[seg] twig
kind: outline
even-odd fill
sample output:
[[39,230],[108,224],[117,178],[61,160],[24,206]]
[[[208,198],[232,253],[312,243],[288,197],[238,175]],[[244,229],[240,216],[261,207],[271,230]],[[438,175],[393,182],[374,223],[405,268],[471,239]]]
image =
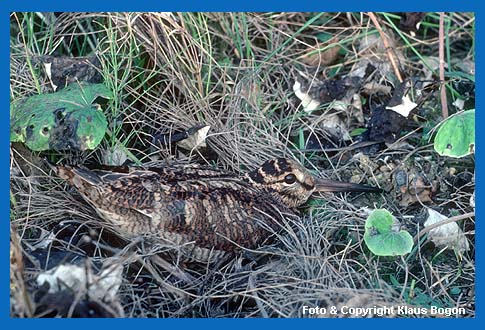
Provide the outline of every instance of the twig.
[[464,219],[470,218],[474,216],[475,216],[475,212],[470,212],[464,214],[452,217],[449,218],[433,224],[423,229],[419,234],[414,240],[415,243],[418,242],[421,237],[430,231],[440,226],[450,223],[458,221]]
[[389,44],[387,37],[384,33],[377,18],[373,12],[368,12],[368,14],[375,26],[379,33],[381,37],[388,56],[394,71],[400,83],[404,82],[403,81],[403,80],[398,67],[397,62],[393,53],[392,48]]
[[296,149],[291,149],[295,151],[299,151],[303,153],[325,152],[344,152],[351,151],[355,149],[362,148],[372,145],[380,143],[382,143],[378,141],[366,141],[362,142],[357,142],[345,147],[335,148],[318,148]]
[[152,255],[150,257],[154,263],[155,263],[166,270],[170,272],[170,274],[174,276],[178,279],[188,284],[192,284],[195,283],[195,278],[186,272],[164,260],[164,259],[157,255]]
[[439,74],[441,87],[440,90],[442,113],[444,119],[448,118],[448,111],[446,93],[446,86],[444,72],[445,65],[444,56],[444,21],[445,13],[440,11],[439,28]]
[[269,318],[269,316],[262,303],[258,295],[255,284],[255,278],[254,280],[255,275],[252,273],[250,273],[248,279],[248,286],[250,290],[254,290],[254,298],[259,309],[263,318]]

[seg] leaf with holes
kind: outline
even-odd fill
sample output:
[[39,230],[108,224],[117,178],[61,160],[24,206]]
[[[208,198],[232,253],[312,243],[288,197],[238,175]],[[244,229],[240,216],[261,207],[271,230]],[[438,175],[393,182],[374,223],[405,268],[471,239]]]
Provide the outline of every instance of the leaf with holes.
[[51,150],[64,150],[69,149],[80,150],[93,149],[100,143],[107,129],[107,122],[103,112],[99,110],[99,105],[95,103],[101,99],[109,99],[113,96],[106,86],[102,84],[73,84],[55,93],[34,95],[22,100],[12,103],[10,109],[10,138],[12,142],[23,142],[32,150],[36,151]]
[[455,158],[460,158],[470,154],[474,153],[475,143],[475,109],[465,111],[449,118],[440,126],[434,140],[434,149],[438,154]]
[[372,253],[379,256],[394,256],[403,255],[409,253],[413,246],[413,240],[411,236],[407,231],[399,229],[399,224],[390,212],[384,209],[375,209],[368,217],[365,224],[364,242]]

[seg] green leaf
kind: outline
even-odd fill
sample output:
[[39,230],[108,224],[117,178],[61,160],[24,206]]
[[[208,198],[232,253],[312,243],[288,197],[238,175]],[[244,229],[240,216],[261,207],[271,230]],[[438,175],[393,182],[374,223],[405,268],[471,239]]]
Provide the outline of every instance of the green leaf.
[[335,37],[334,34],[329,33],[325,32],[321,32],[316,35],[317,40],[323,43],[328,41]]
[[450,294],[453,295],[457,295],[461,293],[461,289],[458,287],[452,287],[450,290]]
[[372,253],[379,256],[392,256],[403,255],[411,252],[413,245],[413,240],[410,234],[406,231],[396,229],[398,224],[397,221],[387,209],[375,209],[369,216],[366,221],[365,226],[364,242]]
[[438,154],[455,158],[460,158],[470,154],[474,153],[475,141],[475,109],[465,111],[447,119],[439,128],[434,140],[434,149]]
[[12,142],[23,142],[33,151],[74,149],[79,150],[93,149],[100,143],[106,131],[107,125],[106,117],[94,102],[100,97],[106,99],[112,98],[112,94],[104,84],[73,84],[55,93],[35,95],[11,104],[10,111],[10,138]]
[[350,136],[353,137],[358,136],[362,134],[367,131],[367,128],[357,128],[355,129],[350,132]]

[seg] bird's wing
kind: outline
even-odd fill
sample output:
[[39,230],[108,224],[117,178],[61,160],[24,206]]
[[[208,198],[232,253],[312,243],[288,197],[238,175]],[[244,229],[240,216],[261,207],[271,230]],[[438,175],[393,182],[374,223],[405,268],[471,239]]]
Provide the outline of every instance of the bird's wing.
[[164,230],[184,235],[186,241],[195,241],[198,246],[223,250],[233,249],[235,244],[253,249],[269,236],[268,232],[277,229],[283,213],[291,213],[289,209],[270,195],[247,184],[235,176],[224,173],[217,179],[209,174],[196,176],[184,173],[186,180],[161,182],[167,176],[156,171],[139,169],[129,172],[93,171],[81,168],[58,167],[59,175],[74,185],[83,196],[100,209],[108,209],[113,212],[121,212],[126,209],[151,217],[157,214],[162,220]]
[[199,246],[209,248],[213,247],[219,250],[229,250],[234,249],[234,244],[247,248],[254,248],[260,245],[275,230],[279,229],[283,212],[291,212],[285,206],[280,204],[263,192],[253,189],[238,190],[227,187],[223,189],[203,192],[195,199],[175,199],[166,205],[166,209],[171,211],[171,216],[163,223],[166,230],[183,234],[190,241],[194,241]]
[[243,183],[231,172],[196,167],[156,168],[145,169],[141,168],[125,168],[113,167],[113,171],[103,170],[90,170],[80,167],[58,166],[57,171],[59,176],[69,182],[77,188],[79,192],[85,196],[97,196],[115,206],[138,210],[146,213],[158,203],[168,203],[179,200],[194,200],[203,199],[214,200],[217,196],[225,193],[229,190],[239,191],[240,190],[249,191],[251,187],[241,186]]

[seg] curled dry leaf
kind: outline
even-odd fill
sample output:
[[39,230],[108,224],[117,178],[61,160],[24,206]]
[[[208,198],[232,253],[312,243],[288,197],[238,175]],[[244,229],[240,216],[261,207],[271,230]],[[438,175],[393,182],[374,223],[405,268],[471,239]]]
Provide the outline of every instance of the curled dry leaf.
[[359,94],[355,93],[352,97],[351,110],[351,116],[356,118],[356,119],[360,124],[364,124],[365,121],[364,116],[362,105],[362,101]]
[[[433,80],[437,78],[437,76],[439,68],[439,58],[435,56],[424,56],[421,60],[422,66],[422,70],[424,74],[423,78],[423,82],[422,84],[423,88],[433,83]],[[445,68],[448,68],[448,64],[446,62],[445,64]]]
[[458,98],[451,104],[454,106],[460,111],[464,109],[465,104],[465,100],[460,98]]
[[380,84],[377,82],[373,81],[363,85],[363,91],[369,95],[374,94],[382,93],[383,94],[390,94],[391,92],[391,87],[386,85]]
[[433,192],[437,190],[436,183],[429,183],[425,176],[419,173],[419,169],[412,169],[408,172],[402,168],[401,170],[396,171],[393,177],[394,183],[398,191],[401,195],[400,206],[406,207],[418,202],[423,203],[430,202],[432,201],[431,197]]
[[30,294],[28,294],[26,286],[24,270],[24,263],[22,249],[20,241],[20,237],[16,231],[11,228],[10,235],[10,295],[11,317],[15,317],[19,316],[24,317],[32,317],[32,303]]
[[241,97],[245,99],[247,102],[253,106],[255,106],[258,104],[258,100],[261,96],[261,87],[259,83],[251,80],[246,83],[239,85],[241,86],[240,93]]
[[175,144],[179,147],[190,151],[195,150],[199,148],[203,148],[207,146],[206,141],[207,135],[211,127],[212,126],[206,125],[196,125],[186,130],[167,133],[158,133],[153,136],[152,144],[163,147]]
[[[455,221],[450,223],[447,223],[430,230],[429,237],[434,244],[438,247],[444,247],[453,248],[457,253],[461,254],[464,252],[469,250],[469,243],[463,232]],[[440,222],[447,219],[447,217],[432,209],[428,208],[428,218],[424,224],[424,228]]]
[[302,106],[307,113],[317,109],[320,104],[325,104],[333,102],[332,107],[333,108],[337,107],[337,110],[346,110],[349,104],[351,104],[355,91],[359,89],[361,85],[361,79],[354,77],[348,77],[340,79],[333,79],[319,80],[306,77],[302,74],[298,77],[297,77],[293,87],[295,94],[302,102]]
[[454,62],[454,65],[463,72],[470,75],[475,75],[475,62],[468,59],[462,60],[464,59],[461,59]]
[[470,206],[474,208],[475,210],[475,191],[474,191],[470,198]]
[[295,81],[294,85],[293,86],[293,90],[295,94],[301,101],[301,103],[303,107],[306,112],[310,112],[317,109],[320,105],[319,101],[312,98],[307,92],[302,90],[302,85],[299,81]]
[[409,92],[412,86],[412,82],[408,79],[402,83],[397,86],[389,103],[387,104],[386,109],[391,110],[396,112],[404,117],[408,117],[409,113],[416,108],[417,104],[410,99]]
[[74,58],[63,56],[59,57],[46,55],[47,56],[41,56],[35,59],[35,62],[40,62],[43,64],[46,75],[54,91],[61,89],[74,82],[102,83],[103,79],[101,73],[101,64],[99,60],[96,56],[86,57],[74,57]]
[[90,297],[108,301],[114,301],[122,281],[123,266],[119,263],[106,264],[109,261],[105,261],[105,265],[98,275],[92,274],[90,269],[76,265],[68,264],[62,264],[54,268],[44,272],[38,275],[37,280],[38,285],[42,286],[46,281],[49,285],[49,293],[55,293],[67,289],[73,290],[74,292],[86,290]]
[[305,77],[298,77],[293,86],[294,93],[300,100],[305,112],[310,113],[317,109],[322,104],[329,104],[325,112],[317,116],[313,123],[330,135],[340,140],[349,141],[351,138],[346,120],[349,116],[355,116],[359,122],[363,122],[362,106],[359,97],[356,93],[361,84],[360,78],[355,78],[329,79],[320,81],[308,79]]
[[[314,47],[309,47],[307,52],[300,59],[305,63],[311,66],[325,66],[329,65],[333,63],[337,60],[339,52],[341,48],[338,44],[332,45],[332,43],[330,42],[323,43],[317,42]],[[335,41],[333,38],[331,41]]]
[[412,101],[408,95],[406,95],[402,97],[402,99],[401,103],[394,106],[387,106],[386,109],[392,110],[405,117],[408,117],[409,113],[414,109],[416,108],[417,104]]
[[102,156],[103,164],[114,166],[121,166],[125,163],[128,158],[128,156],[125,147],[124,147],[119,144],[117,144],[112,147],[108,147],[108,149],[104,150],[102,150]]
[[198,126],[190,128],[187,132],[187,138],[177,142],[178,146],[186,150],[193,150],[198,148],[202,148],[207,146],[206,141],[207,135],[211,127],[211,126],[207,125],[202,126]]
[[316,118],[312,120],[312,126],[322,130],[326,133],[340,140],[349,141],[351,137],[346,125],[345,121],[341,119],[338,113],[331,113],[325,112],[319,116],[315,116]]
[[367,140],[390,143],[389,144],[393,143],[401,136],[401,132],[405,130],[408,124],[408,115],[418,106],[409,98],[409,93],[412,84],[411,80],[406,80],[395,88],[392,97],[385,106],[379,106],[373,109],[370,119],[367,126],[368,131],[365,136]]
[[40,228],[41,233],[39,238],[36,243],[32,244],[31,248],[32,252],[38,249],[44,249],[50,246],[50,245],[54,240],[56,237],[54,233]]
[[[377,34],[372,34],[370,35],[366,35],[360,40],[358,48],[360,57],[359,59],[354,65],[350,72],[351,76],[363,78],[366,74],[369,65],[372,65],[381,76],[389,79],[394,76],[393,70],[389,60],[386,48],[381,37]],[[396,42],[390,31],[386,31],[386,34],[389,45],[392,49],[397,61],[400,63],[404,63],[405,58],[401,50],[396,46]]]

